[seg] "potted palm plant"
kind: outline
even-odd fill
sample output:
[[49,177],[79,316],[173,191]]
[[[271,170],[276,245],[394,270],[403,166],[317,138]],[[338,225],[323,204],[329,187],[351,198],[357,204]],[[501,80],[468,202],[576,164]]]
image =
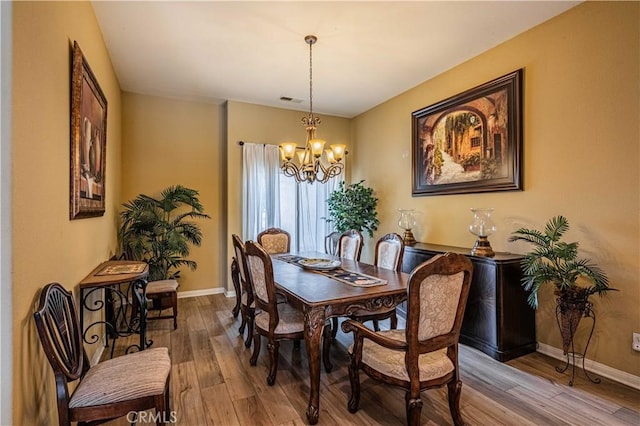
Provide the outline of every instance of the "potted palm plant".
[[522,261],[524,275],[522,281],[523,287],[529,292],[528,303],[536,310],[538,306],[538,293],[541,287],[547,284],[554,284],[560,328],[563,341],[563,352],[567,353],[580,320],[591,308],[588,298],[595,293],[602,297],[607,291],[617,290],[609,287],[608,279],[604,272],[588,259],[578,259],[578,242],[562,242],[562,237],[569,229],[569,221],[563,216],[559,215],[552,218],[547,222],[544,231],[533,229],[520,228],[513,233],[509,241],[525,241],[533,245],[534,249],[525,255]]
[[191,245],[200,246],[202,238],[202,232],[199,226],[191,219],[200,219],[209,218],[199,200],[198,191],[177,184],[163,190],[159,199],[141,193],[134,199],[123,204],[124,208],[120,215],[122,220],[119,233],[122,250],[129,258],[146,261],[149,265],[149,281],[179,278],[180,267],[185,266],[194,271],[197,267],[196,262],[188,259]]

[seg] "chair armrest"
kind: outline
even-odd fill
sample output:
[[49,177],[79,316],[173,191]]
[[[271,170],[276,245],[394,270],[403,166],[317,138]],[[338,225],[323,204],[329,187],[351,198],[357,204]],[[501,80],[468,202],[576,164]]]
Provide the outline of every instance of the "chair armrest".
[[395,350],[407,350],[408,346],[406,342],[393,339],[380,334],[368,328],[358,321],[352,320],[347,320],[342,323],[342,329],[344,333],[353,332],[354,334],[354,342],[361,339],[367,338],[384,347]]
[[276,300],[277,304],[286,303],[288,303],[288,299],[286,294],[277,290],[276,291]]

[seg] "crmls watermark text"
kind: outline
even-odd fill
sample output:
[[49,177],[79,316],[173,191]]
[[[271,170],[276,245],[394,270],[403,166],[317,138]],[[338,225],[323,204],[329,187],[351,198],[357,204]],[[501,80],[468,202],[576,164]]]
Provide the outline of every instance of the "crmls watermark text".
[[175,411],[167,412],[145,412],[147,411],[139,412],[132,411],[126,414],[127,421],[132,424],[136,422],[142,424],[155,424],[159,422],[168,423],[177,423],[177,414]]

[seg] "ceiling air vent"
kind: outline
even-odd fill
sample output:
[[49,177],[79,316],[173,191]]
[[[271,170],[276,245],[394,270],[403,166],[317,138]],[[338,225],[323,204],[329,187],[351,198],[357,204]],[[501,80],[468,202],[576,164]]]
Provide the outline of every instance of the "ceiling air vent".
[[290,97],[282,96],[281,95],[280,100],[286,102],[298,103],[302,103],[303,101],[299,99],[292,98]]

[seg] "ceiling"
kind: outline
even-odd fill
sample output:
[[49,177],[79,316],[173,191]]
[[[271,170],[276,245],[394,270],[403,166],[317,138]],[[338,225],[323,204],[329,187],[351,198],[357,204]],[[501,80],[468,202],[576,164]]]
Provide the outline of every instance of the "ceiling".
[[[129,92],[218,103],[228,100],[309,111],[309,47],[303,39],[306,34],[315,34],[319,40],[313,47],[313,112],[348,117],[355,116],[577,5],[580,1],[410,1],[406,2],[358,1],[345,2],[325,1],[207,1],[93,1],[93,6],[122,89]],[[281,96],[293,98],[296,102],[280,101]]]

